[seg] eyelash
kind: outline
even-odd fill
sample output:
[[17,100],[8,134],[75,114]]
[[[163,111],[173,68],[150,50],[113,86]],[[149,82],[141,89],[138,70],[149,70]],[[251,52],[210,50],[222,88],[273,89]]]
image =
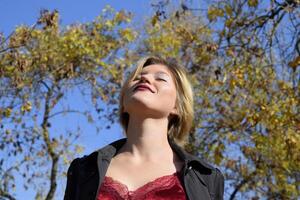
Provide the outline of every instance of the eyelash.
[[167,82],[166,80],[161,78],[157,78],[157,80],[159,80]]

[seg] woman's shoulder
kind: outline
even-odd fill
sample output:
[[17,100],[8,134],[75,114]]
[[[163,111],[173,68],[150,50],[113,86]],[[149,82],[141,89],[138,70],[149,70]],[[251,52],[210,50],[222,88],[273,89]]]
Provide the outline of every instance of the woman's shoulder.
[[213,171],[217,171],[218,169],[208,162],[205,159],[190,153],[186,151],[183,147],[176,144],[173,140],[169,140],[171,146],[174,151],[176,152],[180,159],[184,161],[188,166],[186,167],[196,169],[204,173],[210,174],[212,170]]
[[108,157],[113,156],[113,155],[122,145],[125,141],[125,139],[120,139],[118,140],[117,140],[105,145],[89,154],[79,157],[75,158],[72,162],[71,161],[70,168],[75,168],[73,169],[80,167],[80,168],[85,167],[83,168],[93,166],[97,163],[97,160],[99,156],[104,157]]
[[199,171],[201,174],[206,175],[212,175],[220,177],[224,177],[223,176],[220,170],[215,166],[209,162],[205,159],[198,156],[196,156],[186,152],[186,154],[190,162],[190,167],[195,169]]
[[85,155],[81,157],[78,157],[72,160],[72,161],[70,164],[68,171],[68,176],[72,176],[73,173],[78,174],[78,172],[89,171],[92,169],[97,167],[97,152],[94,152],[88,155]]
[[188,169],[193,171],[193,176],[198,177],[207,187],[210,193],[210,194],[214,194],[216,199],[223,199],[222,196],[224,192],[224,176],[220,170],[219,169],[208,162],[206,160],[194,155],[188,153],[186,154],[189,158],[190,162],[190,166],[188,166]]

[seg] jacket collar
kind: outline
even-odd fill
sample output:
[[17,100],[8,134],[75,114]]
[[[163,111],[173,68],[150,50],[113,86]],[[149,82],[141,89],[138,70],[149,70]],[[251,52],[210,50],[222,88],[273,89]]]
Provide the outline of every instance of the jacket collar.
[[[188,167],[195,167],[202,170],[209,171],[209,172],[214,168],[211,166],[201,159],[195,156],[188,153],[179,146],[177,145],[173,139],[169,138],[168,139],[169,143],[172,149],[185,164]],[[116,141],[106,146],[99,150],[98,151],[99,155],[98,156],[105,160],[110,161],[116,154],[122,146],[126,143],[127,139],[128,138],[124,138]]]

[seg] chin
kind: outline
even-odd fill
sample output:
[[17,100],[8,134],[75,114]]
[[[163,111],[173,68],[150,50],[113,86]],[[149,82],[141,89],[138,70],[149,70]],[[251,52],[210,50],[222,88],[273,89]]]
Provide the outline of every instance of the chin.
[[144,118],[154,118],[156,119],[161,118],[168,117],[168,113],[163,111],[162,109],[155,108],[147,106],[143,104],[136,105],[136,103],[132,108],[128,108],[127,113],[128,111],[129,115],[136,115],[140,116]]
[[[135,113],[139,115],[143,115],[148,116],[154,118],[161,118],[165,116],[166,117],[168,116],[170,112],[168,109],[169,105],[157,104],[158,102],[159,104],[159,100],[155,99],[155,100],[150,98],[145,95],[144,96],[136,95],[137,96],[133,95],[135,96],[131,96],[131,98],[124,101],[124,107],[127,113],[128,112],[130,114],[134,114]],[[156,101],[156,105],[152,102]]]

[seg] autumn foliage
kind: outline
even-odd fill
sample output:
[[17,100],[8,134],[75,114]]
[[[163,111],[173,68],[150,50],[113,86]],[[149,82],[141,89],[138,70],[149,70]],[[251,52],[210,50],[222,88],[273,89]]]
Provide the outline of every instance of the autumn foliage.
[[[153,54],[177,59],[187,70],[194,88],[195,102],[195,120],[186,150],[194,154],[205,158],[219,167],[226,177],[225,199],[296,199],[300,197],[300,76],[299,0],[276,1],[238,0],[203,1],[200,8],[189,1],[182,1],[177,5],[173,5],[168,1],[159,1],[152,4],[154,12],[143,25],[142,30],[133,28],[132,15],[124,11],[116,11],[107,6],[93,22],[82,24],[74,24],[63,28],[59,23],[59,12],[42,11],[41,16],[33,26],[18,26],[10,36],[0,39],[0,147],[1,151],[0,168],[0,199],[14,199],[14,188],[23,186],[16,183],[13,174],[19,173],[24,175],[24,188],[35,188],[38,183],[46,183],[41,191],[37,189],[36,199],[54,199],[57,191],[57,181],[61,180],[70,161],[79,148],[72,143],[80,134],[72,132],[61,134],[51,132],[51,118],[61,114],[75,113],[82,114],[91,122],[99,116],[105,117],[112,122],[116,122],[118,93],[126,72],[141,56]],[[68,92],[79,88],[82,95],[90,100],[92,106],[86,110],[64,108],[57,111],[60,102],[69,103],[65,99]],[[104,110],[103,103],[111,109]]]

